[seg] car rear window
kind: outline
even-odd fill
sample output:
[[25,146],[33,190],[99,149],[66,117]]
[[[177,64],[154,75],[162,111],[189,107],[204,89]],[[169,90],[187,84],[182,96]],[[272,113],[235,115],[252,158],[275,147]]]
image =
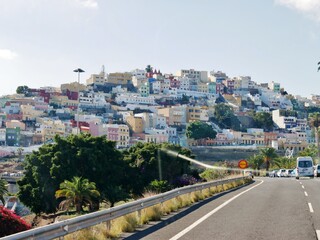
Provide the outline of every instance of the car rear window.
[[312,162],[310,161],[299,161],[298,166],[301,167],[312,167]]

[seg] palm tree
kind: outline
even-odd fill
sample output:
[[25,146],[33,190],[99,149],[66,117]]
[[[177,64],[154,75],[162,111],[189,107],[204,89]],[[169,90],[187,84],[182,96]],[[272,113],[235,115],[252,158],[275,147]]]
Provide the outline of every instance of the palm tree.
[[7,182],[3,179],[0,179],[0,200],[3,204],[4,206],[5,204],[4,195],[9,192],[8,191],[6,184],[7,186]]
[[250,157],[249,156],[248,162],[250,167],[254,169],[260,170],[261,166],[264,162],[264,160],[262,156],[260,155],[254,155]]
[[260,153],[262,156],[266,165],[266,171],[269,171],[269,169],[271,162],[273,159],[278,157],[274,148],[268,147],[270,148],[265,148],[260,150]]
[[259,170],[258,171],[257,175],[260,175],[260,172],[261,166],[264,162],[263,156],[261,155],[254,155],[250,157],[249,158],[248,160],[249,166],[253,169]]
[[320,123],[320,113],[316,112],[317,113],[313,113],[309,115],[309,120],[310,126],[314,128],[315,134],[315,139],[318,152],[318,157],[320,157],[319,146],[319,134],[318,134]]
[[89,182],[89,180],[88,179],[84,179],[81,177],[73,177],[72,181],[65,180],[65,181],[60,184],[60,189],[56,191],[55,195],[57,199],[62,197],[66,198],[63,202],[62,200],[60,207],[64,205],[68,209],[70,205],[74,205],[76,208],[76,212],[79,213],[83,210],[83,206],[87,204],[92,205],[93,203],[93,198],[96,198],[100,196],[100,192],[96,190],[96,186],[94,182]]

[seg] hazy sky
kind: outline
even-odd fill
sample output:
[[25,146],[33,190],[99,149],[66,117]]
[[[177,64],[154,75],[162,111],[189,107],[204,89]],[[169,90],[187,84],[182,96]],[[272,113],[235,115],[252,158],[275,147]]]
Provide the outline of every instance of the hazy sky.
[[77,81],[77,75],[72,71],[79,67],[87,71],[81,75],[81,83],[92,74],[100,72],[101,66],[105,64],[106,72],[130,71],[136,68],[144,69],[148,63],[166,73],[175,73],[178,69],[221,70],[229,76],[249,75],[256,83],[276,81],[290,93],[305,96],[312,94],[320,94],[320,72],[317,72],[317,64],[320,60],[320,0],[142,0],[0,0],[0,95],[14,93],[18,85],[26,85],[30,87],[55,86],[65,83]]

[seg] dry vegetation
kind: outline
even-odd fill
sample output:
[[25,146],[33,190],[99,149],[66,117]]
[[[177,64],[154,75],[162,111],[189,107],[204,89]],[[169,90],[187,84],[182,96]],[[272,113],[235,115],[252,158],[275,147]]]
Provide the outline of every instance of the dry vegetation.
[[122,233],[127,232],[133,232],[138,227],[151,221],[159,221],[164,216],[177,211],[182,208],[189,206],[196,202],[200,201],[213,195],[245,184],[252,180],[243,181],[245,180],[241,180],[227,184],[224,184],[224,186],[211,187],[210,189],[205,189],[201,191],[194,192],[187,194],[179,196],[176,198],[167,201],[163,203],[144,209],[140,212],[135,212],[119,218],[115,219],[111,221],[111,227],[107,227],[107,224],[105,223],[83,230],[65,236],[65,240],[87,239],[91,240],[108,239],[116,239],[120,237]]

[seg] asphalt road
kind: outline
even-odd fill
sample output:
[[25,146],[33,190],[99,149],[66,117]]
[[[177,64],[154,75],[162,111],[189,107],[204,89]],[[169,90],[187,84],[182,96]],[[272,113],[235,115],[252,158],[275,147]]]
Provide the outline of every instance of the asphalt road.
[[320,178],[314,179],[303,179],[297,180],[293,178],[255,178],[255,182],[249,185],[233,191],[215,196],[211,199],[199,203],[194,206],[151,226],[136,233],[126,238],[130,240],[136,239],[155,240],[174,240],[179,239],[183,240],[208,239],[234,239],[238,240],[261,239],[291,239],[304,240],[317,239],[317,229],[320,237]]

